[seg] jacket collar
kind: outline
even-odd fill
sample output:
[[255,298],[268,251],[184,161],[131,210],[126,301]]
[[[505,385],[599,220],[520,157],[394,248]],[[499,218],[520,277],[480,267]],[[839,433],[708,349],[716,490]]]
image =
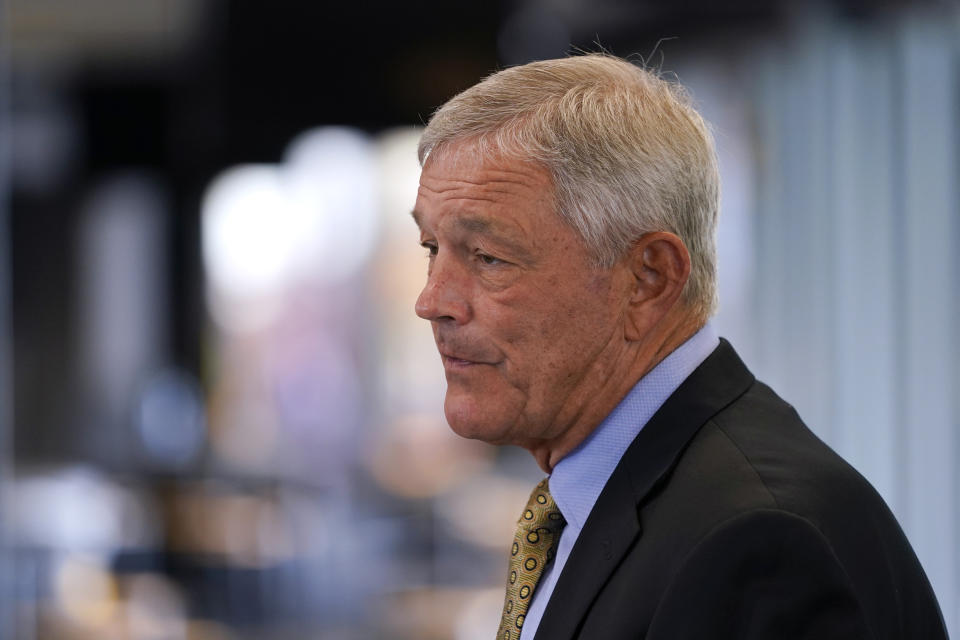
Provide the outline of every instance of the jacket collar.
[[692,438],[709,419],[744,393],[755,379],[728,342],[722,339],[720,345],[680,386],[652,417],[627,449],[597,500],[577,540],[549,601],[534,640],[563,640],[574,637],[592,603],[629,548],[642,533],[638,515],[639,507],[655,487],[666,479]]

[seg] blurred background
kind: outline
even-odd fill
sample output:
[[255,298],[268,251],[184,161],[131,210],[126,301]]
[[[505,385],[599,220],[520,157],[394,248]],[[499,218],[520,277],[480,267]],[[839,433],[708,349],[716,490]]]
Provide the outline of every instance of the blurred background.
[[443,376],[427,324],[412,314],[426,266],[409,213],[416,193],[418,129],[444,100],[499,67],[601,47],[674,74],[687,86],[716,132],[724,183],[720,244],[721,311],[714,322],[756,372],[795,405],[811,427],[871,480],[895,511],[932,581],[953,636],[960,632],[960,179],[960,9],[952,2],[870,2],[539,0],[316,3],[290,0],[0,0],[0,640],[489,639],[497,626],[512,523],[541,473],[526,452],[460,440],[449,433],[442,416]]

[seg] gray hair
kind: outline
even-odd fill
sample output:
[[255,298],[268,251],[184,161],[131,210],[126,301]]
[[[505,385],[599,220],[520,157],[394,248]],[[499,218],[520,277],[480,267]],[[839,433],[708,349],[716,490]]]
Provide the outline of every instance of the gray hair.
[[611,267],[641,235],[654,231],[671,231],[683,241],[692,259],[691,273],[683,291],[683,300],[699,318],[706,320],[716,309],[716,262],[715,233],[719,207],[719,177],[713,138],[682,87],[624,60],[604,54],[591,54],[560,59],[541,61],[499,71],[449,100],[433,115],[421,138],[417,155],[422,165],[428,155],[458,141],[475,141],[481,154],[504,154],[541,163],[552,177],[558,214],[580,234],[599,267]]

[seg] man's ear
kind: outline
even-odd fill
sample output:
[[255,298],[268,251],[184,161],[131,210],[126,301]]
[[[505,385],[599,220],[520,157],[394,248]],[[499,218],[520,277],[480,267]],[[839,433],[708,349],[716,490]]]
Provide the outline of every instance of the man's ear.
[[677,235],[667,232],[651,232],[644,235],[634,243],[627,256],[628,264],[633,276],[633,290],[628,302],[626,317],[625,337],[629,340],[642,340],[654,326],[664,318],[677,303],[690,274],[691,264],[689,253],[683,242]]

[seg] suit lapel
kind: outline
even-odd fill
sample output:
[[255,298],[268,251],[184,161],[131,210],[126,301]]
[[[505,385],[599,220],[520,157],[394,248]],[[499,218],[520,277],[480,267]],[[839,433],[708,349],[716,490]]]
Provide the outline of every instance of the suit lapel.
[[633,494],[628,475],[615,470],[600,495],[584,526],[564,567],[548,603],[534,639],[560,640],[573,637],[582,619],[595,597],[640,533],[640,525],[633,504]]
[[667,477],[688,443],[704,423],[747,390],[755,380],[727,341],[721,339],[721,344],[681,385],[647,423],[627,450],[602,491],[587,520],[562,571],[535,636],[535,640],[565,640],[574,637],[591,605],[627,552],[641,534],[638,507],[657,485]]

